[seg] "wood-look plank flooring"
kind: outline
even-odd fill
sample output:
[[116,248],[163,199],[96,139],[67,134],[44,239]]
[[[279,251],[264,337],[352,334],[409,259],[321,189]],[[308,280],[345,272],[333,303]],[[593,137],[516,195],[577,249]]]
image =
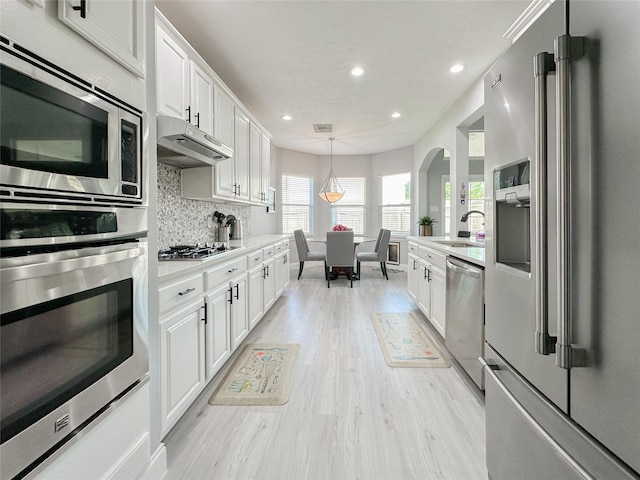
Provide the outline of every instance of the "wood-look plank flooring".
[[293,269],[290,286],[244,342],[253,343],[300,343],[301,347],[289,402],[283,406],[259,407],[209,406],[208,399],[234,358],[228,362],[164,440],[168,455],[167,480],[188,479],[276,479],[280,480],[317,479],[405,479],[486,480],[484,409],[481,395],[472,389],[456,368],[391,368],[386,365],[369,316],[371,312],[415,312],[427,324],[426,320],[411,301],[406,290],[406,272],[389,267],[389,282],[369,264],[363,264],[362,280],[355,282],[352,290],[343,276],[326,288],[322,267],[307,263],[300,281],[296,280],[297,268]]

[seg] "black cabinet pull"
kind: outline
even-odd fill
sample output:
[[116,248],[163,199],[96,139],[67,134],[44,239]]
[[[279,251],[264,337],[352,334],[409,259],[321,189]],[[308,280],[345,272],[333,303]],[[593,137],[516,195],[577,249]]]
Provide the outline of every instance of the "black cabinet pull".
[[198,113],[195,114],[196,125],[199,129],[200,128],[199,124],[199,120],[200,114]]
[[75,11],[80,11],[80,14],[81,18],[86,18],[86,0],[80,0],[80,5],[78,6],[72,6],[72,9]]
[[187,290],[180,292],[178,292],[179,297],[180,296],[183,296],[188,294],[196,290],[195,288],[188,288]]
[[189,105],[186,109],[187,116],[187,120],[190,124],[191,122],[191,108]]
[[239,284],[236,284],[236,294],[235,298],[239,300]]
[[204,309],[204,318],[200,319],[205,323],[206,326],[207,322],[207,304],[205,301],[204,305],[201,306],[201,309]]

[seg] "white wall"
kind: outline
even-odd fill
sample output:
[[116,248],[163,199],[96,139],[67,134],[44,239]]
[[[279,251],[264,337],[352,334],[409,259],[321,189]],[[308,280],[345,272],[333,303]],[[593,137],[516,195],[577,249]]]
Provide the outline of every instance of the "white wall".
[[[415,191],[413,207],[415,219],[424,215],[429,215],[427,208],[427,202],[426,181],[419,182],[419,187],[416,183],[421,170],[426,172],[432,159],[429,155],[434,149],[445,148],[451,152],[450,169],[450,179],[452,183],[452,192],[458,192],[462,182],[467,183],[468,153],[460,146],[465,144],[463,137],[465,133],[465,127],[476,121],[481,115],[484,100],[483,79],[481,78],[459,97],[459,98],[427,131],[414,145],[413,166]],[[459,220],[463,212],[467,212],[467,206],[463,207],[457,202],[452,202],[451,218],[452,220],[451,231],[455,232],[467,228]]]
[[[376,236],[380,227],[378,207],[379,203],[379,176],[385,174],[392,174],[412,171],[413,165],[413,147],[409,146],[398,149],[373,155],[333,156],[333,172],[338,177],[364,177],[366,181],[366,235]],[[331,165],[331,156],[319,156],[276,147],[276,169],[278,177],[275,181],[278,193],[282,190],[281,179],[283,174],[311,175],[314,179],[314,195],[313,234],[321,236],[333,227],[331,222],[330,205],[319,198],[318,193],[329,172]],[[406,263],[406,240],[404,248],[401,244],[401,263]],[[278,214],[278,231],[282,231],[281,218]],[[281,199],[278,195],[277,209],[281,209]],[[392,241],[398,241],[395,237]]]

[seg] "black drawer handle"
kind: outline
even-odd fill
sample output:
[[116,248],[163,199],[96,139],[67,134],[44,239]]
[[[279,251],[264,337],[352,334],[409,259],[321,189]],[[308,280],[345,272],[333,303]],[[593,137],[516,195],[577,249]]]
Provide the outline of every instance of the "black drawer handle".
[[80,6],[72,6],[72,9],[75,11],[80,11],[80,14],[81,18],[86,18],[86,0],[80,0]]
[[196,290],[196,288],[190,288],[186,290],[178,293],[179,296],[183,296],[188,294]]

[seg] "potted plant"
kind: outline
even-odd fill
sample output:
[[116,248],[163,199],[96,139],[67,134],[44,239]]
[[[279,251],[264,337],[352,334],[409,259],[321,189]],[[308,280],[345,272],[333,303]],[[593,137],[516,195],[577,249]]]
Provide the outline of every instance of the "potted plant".
[[419,236],[431,236],[433,233],[433,225],[438,221],[429,216],[424,216],[419,219],[418,223],[420,226]]

